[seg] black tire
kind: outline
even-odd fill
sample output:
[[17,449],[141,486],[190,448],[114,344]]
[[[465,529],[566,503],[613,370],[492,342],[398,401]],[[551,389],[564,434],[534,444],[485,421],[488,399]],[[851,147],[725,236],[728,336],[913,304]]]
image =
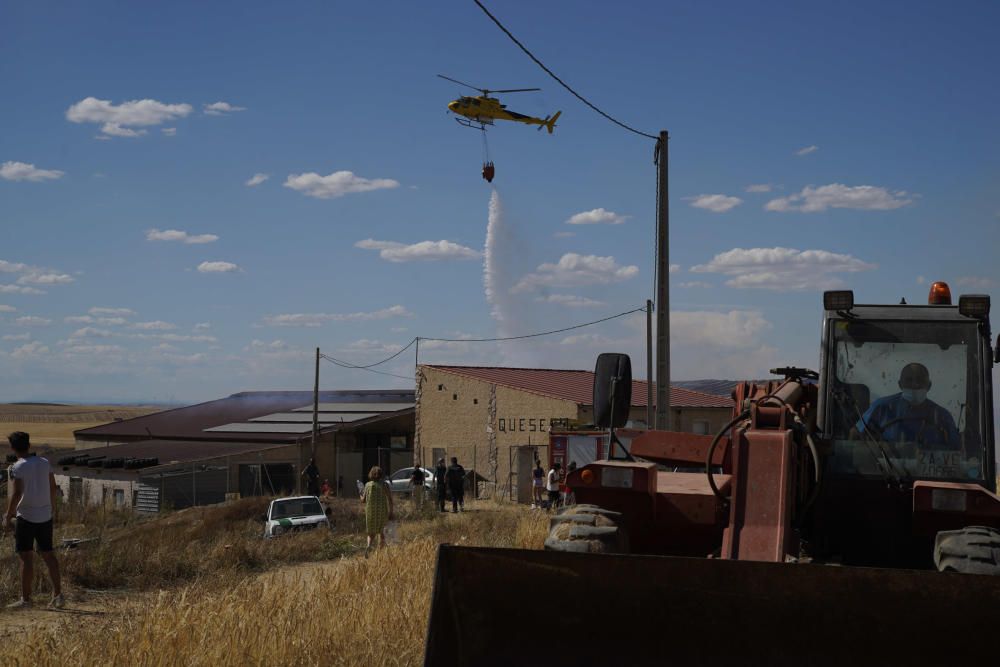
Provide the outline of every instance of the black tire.
[[973,574],[1000,575],[1000,532],[992,528],[980,526],[971,526],[960,530],[939,532],[936,536],[934,550],[934,561],[938,571],[948,571]]
[[586,553],[628,553],[628,540],[620,513],[604,509],[598,506],[582,504],[561,508],[550,520],[550,532],[544,543],[545,550]]

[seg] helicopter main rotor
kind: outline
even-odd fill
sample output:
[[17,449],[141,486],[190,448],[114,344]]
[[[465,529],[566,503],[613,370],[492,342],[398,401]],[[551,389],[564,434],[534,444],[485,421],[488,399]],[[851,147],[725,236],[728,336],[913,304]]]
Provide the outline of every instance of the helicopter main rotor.
[[493,90],[481,88],[465,83],[453,78],[438,74],[438,77],[481,92],[484,96],[488,97],[490,93],[503,93],[526,92],[531,92],[540,91],[540,88],[527,88],[515,89]]

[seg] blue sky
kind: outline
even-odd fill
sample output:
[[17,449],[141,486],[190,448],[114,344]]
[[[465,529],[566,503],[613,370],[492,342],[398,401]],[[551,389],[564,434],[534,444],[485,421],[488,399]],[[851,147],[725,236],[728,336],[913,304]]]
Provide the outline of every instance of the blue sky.
[[[457,338],[526,333],[584,322],[641,306],[652,291],[654,188],[651,141],[624,132],[580,104],[511,44],[471,1],[429,3],[23,3],[0,0],[0,374],[0,400],[201,400],[241,390],[311,388],[313,348],[359,364],[380,360],[416,336]],[[956,292],[991,292],[1000,282],[1000,173],[995,3],[636,3],[558,2],[489,4],[502,21],[559,75],[605,110],[648,133],[670,130],[671,244],[674,378],[761,376],[779,362],[816,367],[822,289],[850,286],[863,302],[921,301],[929,280],[948,279]],[[643,318],[638,316],[524,344],[422,344],[421,362],[587,367],[598,351],[627,350],[642,369]],[[482,138],[449,118],[445,104],[467,90],[433,76],[438,73],[493,88],[540,86],[543,92],[501,96],[513,110],[541,116],[564,111],[554,135],[502,123],[487,132],[500,207],[493,267],[499,296],[486,301],[483,258],[492,188],[481,180]],[[323,388],[406,386],[412,381],[323,365]],[[409,351],[379,369],[409,377],[414,360]]]

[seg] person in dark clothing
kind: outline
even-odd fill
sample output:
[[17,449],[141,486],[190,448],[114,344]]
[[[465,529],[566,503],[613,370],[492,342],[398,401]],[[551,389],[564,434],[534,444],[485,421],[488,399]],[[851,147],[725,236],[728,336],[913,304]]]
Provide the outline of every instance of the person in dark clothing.
[[413,504],[416,509],[420,509],[423,505],[425,486],[425,474],[422,468],[418,466],[413,468],[409,481],[411,489]]
[[300,475],[307,478],[308,487],[307,491],[308,495],[319,496],[320,494],[320,473],[313,457],[311,458],[309,463]]
[[464,512],[464,482],[466,473],[464,468],[457,461],[457,457],[452,457],[450,466],[448,467],[446,475],[447,485],[452,497],[453,513],[457,513],[460,509]]
[[448,469],[445,464],[445,458],[440,458],[435,469],[435,483],[437,494],[438,510],[444,513],[447,490],[446,478]]

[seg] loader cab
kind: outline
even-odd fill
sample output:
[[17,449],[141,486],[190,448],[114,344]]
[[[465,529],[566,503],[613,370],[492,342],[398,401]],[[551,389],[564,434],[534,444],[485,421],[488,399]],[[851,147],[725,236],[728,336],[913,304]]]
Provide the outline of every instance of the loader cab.
[[915,479],[972,483],[996,491],[992,385],[993,351],[988,317],[989,296],[962,296],[957,306],[951,304],[946,285],[936,282],[928,305],[855,305],[852,292],[825,293],[819,425],[828,453],[824,473],[830,477],[882,479],[893,484],[911,485]]

